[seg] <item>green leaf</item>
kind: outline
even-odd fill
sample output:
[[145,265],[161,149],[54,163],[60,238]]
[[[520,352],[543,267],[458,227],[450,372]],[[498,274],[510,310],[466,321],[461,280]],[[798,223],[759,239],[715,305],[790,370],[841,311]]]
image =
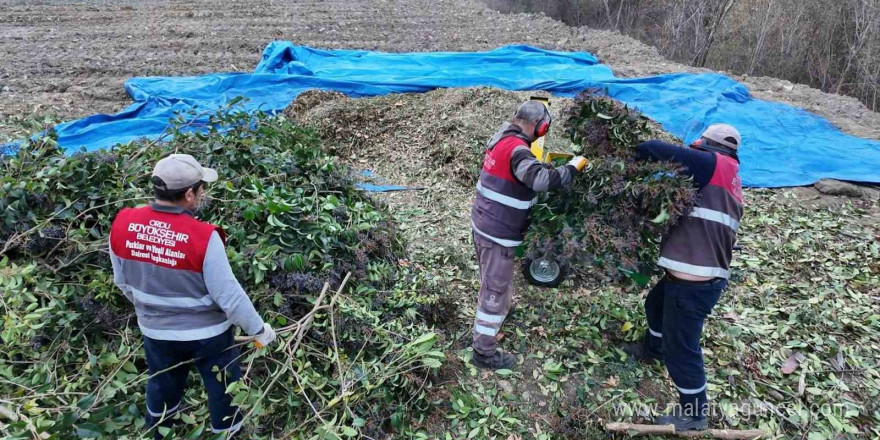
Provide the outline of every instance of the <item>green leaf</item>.
[[426,359],[422,359],[422,364],[430,368],[435,368],[433,369],[439,368],[442,366],[442,362],[439,360],[435,358],[424,358]]
[[94,404],[95,400],[95,396],[91,394],[90,394],[80,399],[77,403],[77,407],[82,410],[86,410]]
[[182,412],[180,415],[182,420],[187,424],[194,425],[197,423],[196,420],[192,416],[187,413]]
[[409,344],[417,352],[426,352],[430,350],[435,344],[437,339],[437,334],[432,332],[424,334]]
[[242,213],[243,218],[244,218],[249,221],[252,221],[257,217],[258,211],[255,206],[251,206],[244,210]]
[[659,214],[657,216],[650,220],[652,223],[659,224],[666,222],[669,218],[668,212],[664,207]]
[[651,279],[650,275],[643,274],[638,272],[631,271],[621,270],[626,276],[635,282],[638,286],[643,287],[647,286],[650,283]]
[[127,361],[122,366],[123,370],[129,373],[133,374],[137,374],[138,372],[137,368],[132,362],[128,361]]
[[91,423],[84,423],[76,425],[76,435],[81,438],[99,438],[103,435],[103,431],[98,425]]

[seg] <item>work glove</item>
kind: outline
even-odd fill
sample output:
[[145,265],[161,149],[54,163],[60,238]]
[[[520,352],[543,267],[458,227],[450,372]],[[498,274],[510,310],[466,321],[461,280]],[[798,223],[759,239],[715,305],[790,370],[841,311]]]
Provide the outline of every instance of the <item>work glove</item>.
[[567,164],[574,166],[578,172],[582,171],[585,167],[587,165],[588,161],[585,157],[581,156],[577,156],[570,160],[571,161]]
[[257,348],[262,348],[275,340],[277,335],[275,331],[268,323],[264,323],[262,332],[254,336],[254,343]]

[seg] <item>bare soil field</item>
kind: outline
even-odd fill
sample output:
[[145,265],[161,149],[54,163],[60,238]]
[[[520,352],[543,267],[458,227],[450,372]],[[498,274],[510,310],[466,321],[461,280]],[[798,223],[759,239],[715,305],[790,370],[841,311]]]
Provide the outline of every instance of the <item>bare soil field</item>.
[[[462,51],[485,50],[512,43],[525,43],[551,49],[590,51],[624,77],[697,70],[666,60],[653,48],[618,33],[572,27],[539,14],[504,14],[490,9],[477,0],[334,0],[320,1],[274,0],[138,1],[29,1],[1,0],[0,5],[0,119],[30,114],[49,115],[65,120],[97,113],[112,113],[123,109],[130,101],[122,85],[132,76],[169,75],[189,75],[222,71],[250,71],[258,63],[262,48],[271,40],[281,39],[322,48],[353,48],[389,51]],[[823,115],[850,134],[880,139],[880,114],[871,112],[852,98],[826,94],[811,88],[769,78],[741,78],[757,97],[794,104]],[[0,127],[0,138],[8,134]]]

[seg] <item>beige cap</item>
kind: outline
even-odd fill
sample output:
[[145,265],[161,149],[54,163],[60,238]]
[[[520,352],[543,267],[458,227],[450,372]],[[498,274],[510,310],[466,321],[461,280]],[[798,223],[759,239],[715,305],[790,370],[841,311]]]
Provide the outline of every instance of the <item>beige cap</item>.
[[730,125],[724,124],[712,124],[706,129],[702,135],[703,138],[709,139],[734,150],[737,150],[742,141],[741,136],[737,129]]
[[192,186],[201,181],[206,182],[213,182],[218,180],[218,173],[213,169],[202,167],[196,159],[190,155],[184,154],[172,154],[162,159],[155,165],[152,176],[159,177],[165,184],[165,190],[174,190],[187,188]]

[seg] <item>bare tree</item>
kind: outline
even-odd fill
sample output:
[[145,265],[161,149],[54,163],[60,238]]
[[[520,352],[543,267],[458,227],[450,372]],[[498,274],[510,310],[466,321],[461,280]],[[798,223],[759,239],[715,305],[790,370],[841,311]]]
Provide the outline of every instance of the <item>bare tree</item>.
[[847,36],[849,47],[845,65],[841,73],[835,92],[839,93],[846,83],[849,74],[854,62],[857,58],[871,36],[870,32],[874,30],[876,19],[876,0],[851,0],[852,12],[852,34]]
[[767,0],[767,5],[764,13],[759,32],[749,67],[747,72],[749,75],[753,75],[756,67],[763,55],[766,38],[770,30],[772,25],[778,17],[773,14],[774,8],[774,0]]
[[703,67],[706,65],[706,61],[715,39],[718,29],[720,29],[723,23],[725,18],[735,4],[737,0],[723,0],[725,3],[712,5],[711,20],[709,27],[707,39],[706,43],[698,52],[694,63],[696,66]]
[[606,13],[606,22],[608,26],[612,26],[612,15],[611,10],[609,4],[609,0],[602,0],[603,5]]
[[543,10],[570,24],[614,29],[656,46],[664,56],[697,66],[728,70],[739,73],[774,76],[812,85],[826,91],[846,94],[856,97],[873,109],[880,107],[880,0],[483,0],[503,9],[505,5],[518,12]]

